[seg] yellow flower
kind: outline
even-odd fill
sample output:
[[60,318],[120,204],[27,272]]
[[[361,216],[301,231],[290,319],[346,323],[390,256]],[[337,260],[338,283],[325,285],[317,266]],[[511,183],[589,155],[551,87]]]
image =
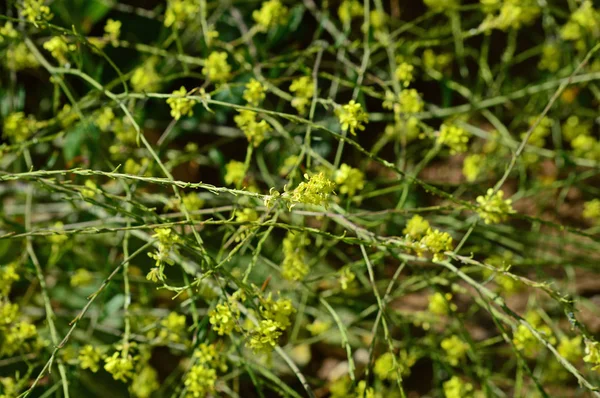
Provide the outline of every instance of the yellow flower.
[[131,355],[123,356],[119,351],[113,353],[113,355],[105,358],[105,363],[104,368],[107,372],[111,374],[114,379],[126,382],[133,376],[134,366],[134,360]]
[[234,117],[234,120],[237,125],[245,134],[249,142],[253,144],[256,148],[265,138],[266,134],[272,130],[271,126],[264,120],[258,121],[257,118],[257,113],[249,110],[241,110],[238,115]]
[[90,285],[93,281],[93,274],[84,268],[78,268],[70,278],[70,285],[74,287],[79,287],[86,286]]
[[180,29],[186,22],[194,18],[200,9],[200,5],[198,1],[194,0],[167,0],[167,8],[165,14],[164,24],[167,28],[173,26]]
[[429,222],[419,215],[414,215],[407,223],[405,228],[403,231],[404,234],[415,240],[421,239],[427,232],[430,228]]
[[355,129],[361,130],[361,131],[365,129],[364,123],[368,123],[368,115],[363,110],[361,104],[357,103],[353,100],[352,100],[347,104],[337,108],[335,112],[339,120],[342,130],[345,131],[349,130],[351,134],[356,135]]
[[190,98],[186,98],[187,91],[183,85],[179,90],[175,90],[172,94],[174,96],[167,99],[167,103],[171,108],[171,115],[175,120],[179,120],[183,116],[193,116],[193,108],[196,103],[196,100]]
[[66,55],[68,53],[76,50],[76,45],[67,43],[64,38],[58,36],[54,36],[43,44],[44,49],[50,52],[53,57],[61,64],[67,64],[68,62]]
[[113,46],[118,46],[118,42],[121,32],[121,28],[122,24],[121,21],[110,19],[108,19],[104,28],[105,33],[104,36],[106,39],[110,41]]
[[454,155],[454,154],[466,152],[468,148],[468,143],[470,135],[466,130],[460,127],[454,125],[450,125],[443,123],[440,129],[440,133],[438,138],[438,142],[449,147],[450,149],[450,153]]
[[447,315],[451,311],[456,311],[457,307],[456,304],[452,303],[451,302],[453,296],[449,293],[444,294],[437,292],[429,297],[428,311],[432,313],[438,315]]
[[395,71],[395,76],[406,88],[410,84],[413,79],[414,66],[409,64],[405,62],[401,62],[398,66]]
[[227,63],[227,59],[228,55],[226,52],[211,52],[205,62],[205,66],[203,67],[202,72],[210,80],[217,83],[221,83],[226,82],[230,78],[231,72],[231,66]]
[[496,224],[505,221],[509,215],[515,213],[512,207],[512,200],[509,199],[503,200],[504,192],[500,190],[494,194],[494,191],[491,187],[487,192],[485,197],[483,196],[478,196],[476,200],[479,205],[478,209],[476,210],[480,217],[484,220],[486,224]]
[[255,79],[251,79],[245,86],[245,90],[243,94],[243,98],[252,106],[257,106],[261,103],[265,96],[266,87],[261,84],[260,82]]
[[33,23],[37,26],[38,22],[46,22],[50,20],[53,16],[51,12],[49,7],[45,5],[45,0],[24,0],[23,3],[22,14],[28,21]]
[[290,92],[294,93],[294,97],[292,100],[291,104],[298,112],[302,114],[306,112],[306,107],[312,98],[314,94],[314,82],[311,77],[305,76],[293,80],[289,88]]
[[86,345],[79,351],[78,358],[79,364],[82,369],[88,369],[94,373],[98,371],[101,358],[101,354],[100,350],[92,345]]
[[261,31],[266,31],[273,26],[285,24],[287,22],[288,14],[288,9],[278,0],[269,0],[262,3],[260,10],[255,10],[252,15],[253,19],[256,21],[257,25]]
[[468,349],[468,345],[459,338],[454,335],[450,337],[445,339],[441,343],[441,347],[445,350],[448,361],[452,366],[458,366],[459,362],[464,358]]
[[364,177],[364,173],[358,169],[353,168],[346,164],[342,164],[339,169],[335,173],[334,179],[336,184],[340,186],[339,191],[342,194],[348,194],[349,197],[353,197],[356,193],[358,191],[363,189],[365,184]]
[[304,177],[307,181],[300,183],[292,192],[290,196],[291,206],[297,203],[309,204],[318,206],[321,205],[327,207],[329,198],[335,188],[335,184],[327,178],[323,172],[310,176],[306,173]]

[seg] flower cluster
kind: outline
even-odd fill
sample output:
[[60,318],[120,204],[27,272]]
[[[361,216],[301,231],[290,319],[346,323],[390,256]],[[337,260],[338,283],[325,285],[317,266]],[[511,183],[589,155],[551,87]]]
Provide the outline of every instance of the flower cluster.
[[258,106],[263,100],[265,96],[266,87],[256,79],[251,79],[246,85],[244,90],[243,97],[250,105],[254,106]]
[[132,87],[134,91],[139,92],[149,92],[154,91],[158,89],[161,78],[156,69],[156,59],[150,59],[134,70],[131,76],[130,82]]
[[562,136],[566,141],[571,142],[576,138],[580,136],[587,136],[591,134],[592,128],[592,124],[590,121],[582,120],[576,115],[572,115],[563,123],[561,127],[562,131]]
[[124,351],[116,351],[110,356],[105,357],[105,363],[104,368],[107,372],[111,374],[114,379],[126,382],[134,376],[135,359],[132,355],[127,353],[123,350]]
[[360,1],[356,0],[343,0],[338,8],[338,16],[340,20],[343,24],[347,24],[351,22],[352,19],[363,16],[364,12],[363,7]]
[[[513,343],[518,350],[522,351],[525,356],[529,358],[534,358],[543,346],[539,339],[532,333],[527,325],[520,323],[517,327],[513,334]],[[530,326],[534,329],[550,343],[555,345],[556,341],[551,330],[547,325],[543,324],[539,315],[533,312],[529,312],[525,317]]]
[[258,27],[261,31],[267,31],[273,26],[285,24],[288,18],[288,9],[282,4],[280,0],[270,0],[263,2],[261,8],[253,12],[252,16]]
[[38,123],[32,115],[27,116],[22,112],[14,112],[6,116],[3,125],[3,137],[7,138],[16,143],[20,143],[27,140],[35,133],[38,128]]
[[590,340],[585,340],[585,355],[583,359],[585,363],[590,363],[593,367],[591,369],[596,370],[600,369],[600,346],[598,342]]
[[295,311],[294,307],[289,299],[282,299],[274,300],[271,293],[266,297],[261,300],[260,312],[262,319],[249,332],[249,339],[246,344],[249,348],[258,353],[269,353],[277,344],[279,339],[283,333],[291,324],[290,317]]
[[227,301],[217,304],[214,309],[209,312],[209,321],[219,335],[230,335],[233,331],[238,329],[237,323],[240,316],[240,312],[238,306],[238,301],[244,297],[240,290],[230,296]]
[[238,115],[234,117],[234,120],[237,125],[244,133],[249,141],[255,147],[259,146],[261,142],[265,139],[266,134],[272,130],[271,126],[264,120],[257,121],[258,113],[248,110],[241,110]]
[[349,289],[354,282],[356,278],[356,276],[350,267],[346,266],[341,268],[338,272],[339,276],[339,280],[340,288],[345,291]]
[[99,370],[100,364],[102,358],[102,354],[98,348],[88,344],[86,345],[79,351],[78,356],[79,366],[83,369],[89,369],[90,371],[95,373]]
[[178,252],[176,246],[180,241],[179,237],[171,228],[158,228],[154,230],[155,234],[152,236],[158,240],[158,246],[157,250],[151,253],[148,253],[149,257],[153,258],[156,262],[155,267],[151,269],[149,273],[146,278],[155,282],[164,279],[164,264],[174,265],[174,261],[170,258],[171,254]]
[[414,66],[405,62],[401,62],[397,67],[394,73],[396,79],[402,83],[404,87],[408,87],[413,79]]
[[241,184],[244,178],[245,174],[245,168],[244,163],[239,161],[231,160],[225,166],[225,173],[224,180],[227,185],[235,185],[237,186]]
[[334,174],[334,179],[335,183],[339,186],[339,192],[342,194],[346,194],[350,197],[353,197],[357,191],[364,189],[365,180],[364,182],[365,177],[363,172],[356,168],[353,168],[346,164],[342,164],[338,170]]
[[301,77],[293,80],[289,88],[290,92],[294,93],[294,97],[292,100],[291,105],[301,114],[305,113],[306,107],[312,98],[314,94],[314,82],[311,77],[305,76]]
[[70,285],[74,287],[82,287],[90,285],[93,281],[93,274],[85,268],[78,268],[73,274],[70,279]]
[[160,327],[157,337],[159,341],[169,343],[180,343],[185,340],[186,321],[186,317],[184,315],[174,312],[170,312],[165,318],[160,321]]
[[210,80],[217,83],[223,83],[227,81],[231,76],[231,66],[227,63],[228,54],[225,52],[221,52],[215,51],[211,52],[205,62],[205,65],[202,70],[202,73]]
[[349,103],[340,107],[336,108],[335,112],[343,131],[350,131],[351,134],[356,135],[356,129],[363,131],[365,128],[364,124],[369,121],[368,115],[362,108],[361,104],[357,103],[352,99]]
[[454,376],[447,381],[443,383],[444,394],[446,398],[469,398],[473,396],[473,388],[472,384],[464,381],[457,376]]
[[424,236],[419,242],[419,247],[415,248],[420,256],[422,248],[423,248],[433,255],[433,261],[441,261],[444,257],[443,252],[452,250],[453,246],[453,238],[446,232],[442,232],[436,229],[429,228]]
[[546,70],[550,72],[556,72],[560,68],[561,62],[561,51],[556,43],[548,43],[543,46],[542,51],[542,57],[537,65],[540,70]]
[[529,25],[535,21],[541,13],[541,9],[536,0],[480,0],[488,14],[480,27],[485,30],[494,29],[506,30],[513,29],[518,29],[525,25]]
[[472,182],[476,181],[482,170],[482,164],[484,161],[484,157],[479,154],[472,154],[468,155],[464,158],[462,172],[468,182]]
[[427,232],[430,228],[429,222],[419,215],[414,215],[407,223],[402,233],[406,235],[411,239],[417,241],[421,239]]
[[375,362],[374,369],[374,374],[381,380],[396,380],[398,377],[398,373],[404,377],[409,376],[411,372],[411,367],[416,363],[417,359],[415,355],[404,350],[400,350],[396,359],[393,353],[389,352],[383,353]]
[[293,231],[289,231],[283,241],[283,252],[284,256],[281,273],[284,278],[288,280],[298,281],[302,281],[309,272],[309,268],[305,258],[305,247],[310,244],[310,240],[303,234]]
[[584,218],[589,219],[595,222],[600,222],[600,199],[594,199],[592,200],[584,203],[584,209],[582,214]]
[[447,53],[436,54],[432,49],[426,49],[422,55],[423,66],[427,69],[431,69],[442,72],[449,70],[452,63],[453,58],[451,54]]
[[172,27],[180,28],[188,21],[193,19],[198,13],[200,8],[199,1],[195,0],[168,0],[165,14],[164,23],[165,27]]
[[307,181],[301,182],[290,194],[288,198],[290,202],[290,207],[298,203],[327,207],[330,195],[334,192],[335,184],[327,178],[323,172],[311,175],[305,174],[304,177]]
[[593,2],[589,0],[586,0],[581,3],[580,7],[571,14],[569,19],[560,31],[561,37],[565,40],[573,41],[576,43],[576,47],[581,51],[585,51],[586,47],[585,37],[589,35],[596,38],[600,37],[600,11],[594,8]]
[[6,66],[9,70],[18,71],[39,66],[39,63],[37,59],[29,49],[25,43],[26,42],[20,42],[10,46],[7,50],[5,58]]
[[193,107],[197,104],[196,100],[190,98],[186,98],[187,94],[187,89],[182,85],[179,90],[172,91],[172,97],[168,98],[166,102],[170,106],[171,110],[171,115],[175,120],[179,120],[183,116],[193,116]]
[[464,358],[468,349],[468,344],[463,341],[455,335],[454,335],[441,341],[441,347],[445,351],[448,362],[453,366],[458,366],[459,362]]
[[447,293],[443,294],[439,292],[437,292],[430,296],[429,295],[428,311],[434,314],[443,316],[444,315],[448,315],[451,311],[453,312],[457,310],[457,305],[451,302],[453,297],[451,293]]
[[512,199],[503,200],[504,193],[501,189],[494,194],[494,189],[489,188],[485,196],[478,196],[476,200],[478,204],[477,212],[486,224],[496,224],[505,221],[509,215],[515,213],[514,209],[512,207]]
[[72,43],[68,43],[63,37],[58,36],[54,36],[43,44],[43,48],[47,50],[61,65],[67,64],[68,62],[67,55],[68,53],[76,50],[76,45]]
[[52,19],[53,16],[51,12],[49,7],[46,5],[44,0],[24,0],[22,6],[22,15],[30,22],[36,25],[42,22],[46,22]]
[[450,153],[454,155],[455,154],[462,153],[467,151],[470,134],[464,129],[455,125],[445,124],[442,124],[438,138],[438,143],[446,146],[450,148]]
[[108,19],[104,28],[105,33],[104,38],[109,41],[114,46],[118,46],[118,41],[121,33],[121,29],[122,25],[121,21],[110,19]]

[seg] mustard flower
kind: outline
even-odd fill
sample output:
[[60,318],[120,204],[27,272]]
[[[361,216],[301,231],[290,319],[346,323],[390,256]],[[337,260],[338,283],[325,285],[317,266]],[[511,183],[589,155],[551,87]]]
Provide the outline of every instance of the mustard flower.
[[522,26],[531,24],[537,19],[541,12],[541,9],[535,0],[506,0],[501,2],[496,0],[480,0],[484,6],[484,10],[488,13],[485,20],[481,24],[480,28],[485,30],[496,29],[504,30],[515,29],[520,29]]
[[443,383],[443,387],[444,393],[445,398],[469,398],[473,396],[473,387],[471,383],[465,382],[457,376],[453,376],[452,378],[447,381]]
[[579,8],[571,14],[569,20],[562,28],[560,34],[563,39],[571,41],[582,41],[587,33],[593,36],[598,37],[600,34],[598,27],[600,23],[600,12],[593,7],[593,3],[589,0],[585,0],[581,4]]
[[215,386],[217,379],[217,374],[215,369],[208,367],[204,364],[197,364],[193,366],[185,377],[184,384],[187,389],[187,397],[199,398],[203,398],[215,391]]
[[[410,114],[414,114],[422,111],[424,107],[423,101],[418,93],[415,89],[406,89],[401,91],[398,97],[397,105],[397,113]],[[396,108],[394,108],[394,109],[396,113]]]
[[586,339],[585,344],[585,354],[586,354],[583,358],[584,362],[589,363],[593,365],[592,370],[600,369],[600,347],[598,342],[589,340]]
[[68,63],[67,56],[66,58],[67,53],[71,52],[76,50],[76,45],[67,43],[67,41],[62,37],[58,36],[54,36],[43,44],[44,49],[50,52],[53,57],[61,64],[63,65]]
[[331,322],[324,321],[316,319],[310,324],[306,326],[306,329],[312,334],[310,335],[316,336],[320,335],[324,333],[330,329],[332,325]]
[[350,390],[352,386],[352,380],[347,376],[343,376],[336,379],[331,383],[329,387],[329,391],[331,395],[331,398],[347,398],[352,396]]
[[158,372],[150,365],[146,364],[140,370],[136,372],[130,385],[130,390],[136,398],[150,398],[154,392],[158,390],[160,387],[158,376]]
[[476,211],[486,224],[494,224],[502,222],[506,220],[510,214],[516,213],[512,207],[512,200],[510,199],[503,200],[504,192],[501,190],[495,193],[493,188],[489,188],[485,196],[478,196],[476,200],[479,205]]
[[580,135],[575,138],[571,143],[573,150],[574,155],[580,157],[591,160],[596,161],[600,161],[600,141],[590,136],[586,135]]
[[572,115],[561,126],[562,130],[562,134],[565,140],[570,142],[579,136],[587,136],[591,134],[593,124],[589,121],[585,121],[581,120],[577,115]]
[[302,182],[292,191],[290,196],[291,206],[298,203],[327,207],[330,195],[332,194],[335,187],[335,184],[327,178],[323,172],[312,175],[305,174],[304,177],[307,181]]
[[345,131],[349,130],[351,134],[356,135],[355,129],[361,130],[361,131],[365,129],[364,123],[368,123],[368,114],[363,111],[361,104],[357,103],[352,99],[348,104],[338,107],[335,111],[337,117],[338,117],[342,130]]
[[15,263],[11,263],[0,268],[0,298],[7,298],[10,291],[13,283],[19,280],[19,276],[17,272],[17,266]]
[[592,200],[584,203],[584,209],[582,214],[584,218],[592,220],[598,222],[600,221],[600,199],[594,199]]
[[122,25],[121,21],[110,19],[108,19],[104,28],[105,33],[103,37],[110,41],[113,46],[118,46],[118,41],[121,33],[121,29]]
[[570,339],[566,337],[561,339],[557,348],[558,353],[569,362],[576,362],[581,358],[583,354],[582,343],[583,341],[582,336],[577,336]]
[[395,360],[395,367],[394,364],[394,354],[390,352],[387,352],[383,354],[375,361],[374,370],[375,375],[381,380],[396,380],[399,372],[402,376],[406,376],[410,375],[410,369],[415,363],[417,358],[414,355],[410,354],[405,350],[401,350]]
[[0,43],[4,42],[4,38],[14,39],[18,37],[18,33],[14,27],[13,23],[9,21],[8,21],[3,25],[5,26],[0,27]]
[[559,46],[555,43],[547,43],[542,48],[542,57],[537,65],[540,70],[546,70],[550,72],[556,72],[560,68],[561,52]]
[[200,6],[198,0],[167,0],[167,8],[165,13],[164,24],[167,28],[173,26],[180,29],[186,22],[194,18],[200,10]]
[[361,380],[357,385],[357,386],[355,390],[355,397],[374,398],[382,398],[381,395],[376,393],[373,387],[367,387],[367,383],[365,380]]
[[305,247],[310,244],[310,240],[303,234],[289,230],[283,242],[283,249],[284,257],[282,265],[282,276],[288,280],[299,281],[303,280],[309,271],[308,264],[305,259]]
[[37,59],[29,49],[25,43],[26,42],[20,42],[16,44],[11,46],[6,50],[6,54],[5,58],[6,64],[7,69],[14,71],[18,71],[39,66],[39,63]]
[[20,143],[30,138],[37,130],[37,122],[32,115],[27,116],[22,112],[15,112],[7,115],[3,124],[3,136],[16,143]]
[[441,341],[441,346],[444,350],[449,363],[453,366],[458,366],[459,362],[464,358],[468,349],[468,344],[467,344],[459,338],[454,335]]
[[436,54],[432,49],[426,49],[422,55],[423,66],[427,69],[431,69],[436,70],[442,72],[447,72],[450,68],[453,58],[451,54],[447,53]]
[[82,287],[90,285],[93,281],[93,274],[85,268],[78,268],[73,274],[70,279],[70,285],[74,287]]
[[261,315],[264,319],[273,320],[278,324],[280,329],[285,330],[291,325],[290,316],[296,311],[291,301],[292,300],[281,298],[274,300],[271,293],[261,301],[260,311]]
[[167,103],[171,108],[171,115],[175,120],[179,120],[183,116],[193,116],[193,107],[197,104],[196,100],[190,98],[186,98],[187,92],[186,88],[182,85],[179,90],[176,90],[172,92],[173,97],[167,98]]
[[136,68],[131,76],[131,86],[135,92],[149,92],[157,90],[159,88],[161,77],[156,70],[156,60],[148,60],[140,66]]
[[180,242],[180,237],[169,228],[155,228],[153,238],[158,239],[158,248],[153,252],[147,254],[156,261],[156,265],[154,265],[160,269],[160,279],[162,279],[162,268],[165,262],[166,263],[173,266],[174,262],[170,257],[171,253],[176,253],[177,251],[176,245]]
[[[554,120],[544,117],[540,121],[536,128],[532,131],[527,143],[530,145],[538,147],[544,147],[545,143],[545,139],[551,132],[551,128]],[[533,126],[538,118],[533,117],[529,119],[529,125]],[[521,134],[521,139],[523,139],[527,136],[525,132]]]
[[237,320],[239,319],[240,313],[236,302],[230,299],[228,302],[217,304],[213,310],[209,314],[209,321],[219,335],[227,335],[231,334],[233,330],[237,328]]
[[266,134],[272,130],[271,126],[264,120],[258,121],[257,118],[257,113],[249,110],[241,110],[238,115],[234,117],[234,120],[237,125],[245,134],[249,142],[253,144],[256,148],[265,138]]
[[[12,321],[9,326],[2,331],[3,337],[2,345],[0,343],[0,357],[11,356],[19,352],[32,352],[41,348],[43,344],[39,336],[39,332],[34,325],[27,321]],[[7,318],[3,318],[3,321],[6,322]]]
[[447,293],[443,294],[439,292],[435,292],[435,293],[429,297],[428,311],[434,314],[439,315],[448,315],[450,311],[455,312],[457,308],[456,304],[452,303],[451,301],[453,297],[451,293]]
[[255,79],[251,79],[245,86],[245,90],[243,94],[243,98],[252,106],[257,106],[261,103],[265,96],[266,87],[259,82],[259,81]]
[[239,161],[231,160],[225,166],[226,174],[225,172],[224,180],[227,185],[240,185],[244,178],[245,168],[244,163]]
[[167,317],[166,317],[160,321],[160,325],[161,329],[158,335],[159,340],[168,342],[173,343],[179,343],[182,339],[182,331],[185,331],[186,322],[186,318],[184,315],[174,312],[170,312]]
[[45,0],[23,0],[22,9],[22,14],[28,21],[33,23],[37,26],[38,23],[42,22],[46,22],[50,20],[53,16],[51,12],[49,7],[45,5]]
[[272,27],[278,25],[284,25],[287,21],[289,12],[287,7],[282,4],[280,0],[269,0],[263,2],[260,10],[255,10],[252,15],[260,31],[266,31]]
[[210,80],[217,83],[223,83],[230,79],[231,71],[231,66],[227,63],[228,54],[225,52],[221,52],[215,51],[211,52],[205,62],[205,65],[202,70],[202,73]]
[[314,94],[314,82],[312,78],[308,76],[303,76],[293,80],[289,88],[290,92],[294,94],[291,104],[298,112],[302,114],[306,112],[306,107],[312,98]]
[[401,62],[397,67],[394,74],[397,80],[401,82],[405,87],[409,86],[413,79],[414,66],[409,64],[405,62]]
[[484,161],[484,157],[479,154],[471,154],[473,155],[468,155],[464,158],[462,172],[468,182],[472,182],[476,181],[481,172],[481,165]]
[[132,378],[134,370],[134,358],[130,355],[125,356],[120,352],[118,351],[113,353],[113,355],[105,358],[105,362],[104,369],[109,373],[110,373],[115,380],[119,380],[125,382]]
[[256,328],[250,332],[250,338],[247,343],[248,347],[257,353],[270,353],[276,345],[282,333],[281,326],[278,322],[270,319],[262,319]]
[[204,204],[204,200],[201,199],[198,194],[191,192],[193,193],[185,194],[182,197],[182,203],[186,210],[190,212],[198,211],[202,208]]
[[54,229],[53,234],[48,237],[48,240],[52,243],[56,245],[62,244],[63,243],[70,238],[65,234],[64,233],[64,224],[59,221],[54,224]]
[[88,369],[93,372],[96,373],[99,369],[100,362],[102,358],[100,350],[92,345],[86,345],[79,351],[78,358],[79,364],[82,369]]
[[350,23],[352,19],[357,17],[361,17],[364,13],[362,4],[357,0],[343,0],[338,9],[338,16],[340,20],[344,24]]
[[419,215],[414,215],[407,223],[403,231],[403,234],[407,235],[414,240],[418,240],[422,238],[427,232],[430,228],[429,222]]
[[346,164],[342,164],[339,169],[334,173],[334,178],[335,183],[339,186],[339,192],[342,194],[348,194],[349,197],[353,197],[356,193],[358,191],[363,189],[365,183],[364,179],[365,177],[363,172],[356,168],[353,168]]
[[426,248],[433,256],[433,261],[441,261],[443,258],[443,252],[452,250],[453,246],[452,241],[452,237],[446,232],[442,232],[436,229],[430,229],[426,233],[424,237],[419,241],[420,245]]
[[450,125],[445,123],[441,125],[438,141],[437,142],[450,148],[450,153],[454,155],[455,154],[466,152],[468,148],[468,142],[471,135],[464,129],[455,125]]
[[350,267],[346,266],[346,267],[341,268],[338,273],[339,273],[339,281],[341,289],[345,291],[349,289],[351,285],[355,280],[356,276]]

